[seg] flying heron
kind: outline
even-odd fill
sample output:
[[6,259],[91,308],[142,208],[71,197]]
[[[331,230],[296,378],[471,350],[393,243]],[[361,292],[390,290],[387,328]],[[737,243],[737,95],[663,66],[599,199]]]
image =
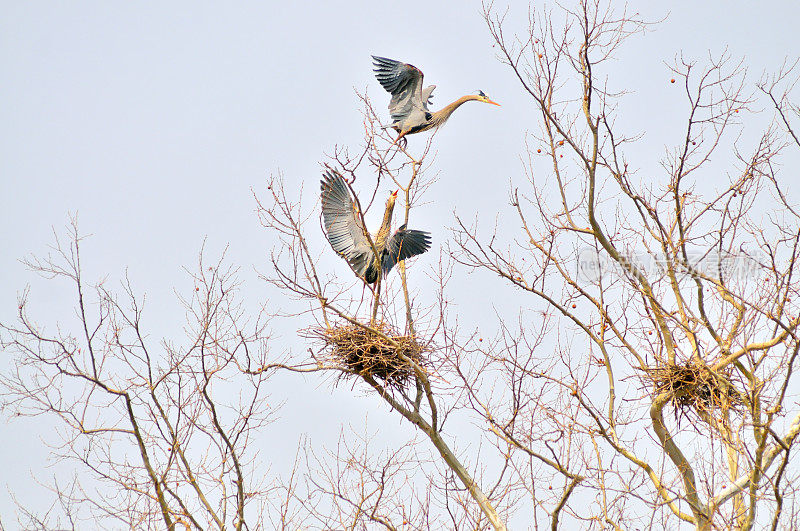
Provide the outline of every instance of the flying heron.
[[368,284],[373,284],[378,280],[380,271],[385,276],[399,262],[427,251],[430,247],[431,242],[429,233],[405,228],[405,224],[401,226],[390,236],[391,221],[398,190],[391,193],[387,201],[382,224],[372,239],[372,245],[347,185],[340,174],[328,169],[323,175],[321,182],[321,197],[323,220],[327,238],[333,249],[349,263],[354,272]]
[[376,77],[380,83],[392,96],[389,109],[393,123],[389,126],[399,133],[393,144],[408,135],[441,126],[457,108],[468,101],[478,101],[495,105],[500,105],[490,99],[481,91],[474,95],[466,95],[435,112],[430,112],[428,105],[430,103],[435,85],[429,86],[423,89],[423,73],[415,66],[384,57],[372,56],[375,69]]

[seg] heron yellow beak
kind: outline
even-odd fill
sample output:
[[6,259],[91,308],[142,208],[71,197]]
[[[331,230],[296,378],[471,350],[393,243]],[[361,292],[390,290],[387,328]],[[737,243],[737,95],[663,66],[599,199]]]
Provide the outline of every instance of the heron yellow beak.
[[500,104],[487,98],[486,98],[485,102],[488,103],[498,106],[502,106]]

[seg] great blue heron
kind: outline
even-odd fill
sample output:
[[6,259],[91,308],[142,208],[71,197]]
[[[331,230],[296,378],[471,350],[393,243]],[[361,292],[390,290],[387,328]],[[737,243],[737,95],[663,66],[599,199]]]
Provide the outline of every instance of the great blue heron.
[[395,143],[407,135],[427,130],[442,125],[458,107],[468,101],[478,101],[495,105],[501,105],[489,99],[481,90],[475,95],[466,95],[437,111],[431,113],[428,107],[435,85],[429,86],[423,89],[423,73],[415,66],[384,57],[372,56],[378,82],[393,96],[389,105],[389,109],[393,123],[389,126],[399,133]]
[[348,188],[342,176],[335,171],[326,170],[321,181],[321,200],[324,226],[327,237],[333,249],[349,263],[356,274],[369,284],[375,283],[378,279],[380,270],[384,277],[399,262],[429,250],[431,242],[429,233],[406,228],[405,223],[389,237],[392,215],[398,191],[391,193],[387,201],[382,224],[372,240],[374,247],[370,244],[367,233]]

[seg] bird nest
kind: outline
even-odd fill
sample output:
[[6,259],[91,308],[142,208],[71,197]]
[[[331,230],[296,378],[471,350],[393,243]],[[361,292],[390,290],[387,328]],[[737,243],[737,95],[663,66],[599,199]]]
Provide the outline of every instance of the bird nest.
[[669,393],[671,401],[676,413],[676,417],[697,415],[701,419],[708,421],[711,418],[719,418],[718,413],[723,413],[720,420],[724,423],[728,412],[732,410],[739,410],[742,405],[742,396],[731,381],[729,372],[712,370],[708,365],[691,360],[682,365],[667,365],[646,370],[647,374],[657,393]]
[[349,373],[380,379],[386,386],[403,388],[414,375],[413,362],[422,367],[424,363],[422,356],[425,349],[413,336],[401,335],[389,325],[382,323],[369,327],[349,325],[319,329],[318,334],[324,342],[331,362],[335,365]]

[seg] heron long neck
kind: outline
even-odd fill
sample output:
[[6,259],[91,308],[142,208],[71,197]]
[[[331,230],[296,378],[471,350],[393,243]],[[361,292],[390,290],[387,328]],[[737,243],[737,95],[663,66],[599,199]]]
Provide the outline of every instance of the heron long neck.
[[466,102],[481,99],[476,95],[467,95],[458,99],[432,114],[431,122],[434,126],[438,126],[444,123],[456,109]]
[[392,197],[387,203],[383,221],[376,235],[375,242],[375,246],[380,251],[384,246],[390,231],[391,223],[395,201]]

